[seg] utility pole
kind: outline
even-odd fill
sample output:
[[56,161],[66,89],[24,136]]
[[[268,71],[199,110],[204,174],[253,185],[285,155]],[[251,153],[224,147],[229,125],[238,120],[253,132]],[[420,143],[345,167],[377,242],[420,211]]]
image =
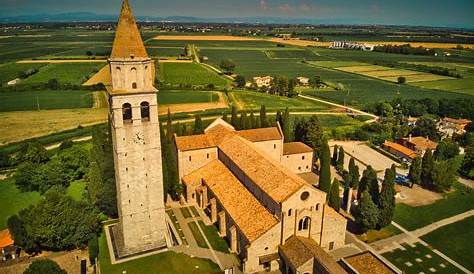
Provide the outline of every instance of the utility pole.
[[40,111],[40,108],[38,96],[36,96],[37,110]]

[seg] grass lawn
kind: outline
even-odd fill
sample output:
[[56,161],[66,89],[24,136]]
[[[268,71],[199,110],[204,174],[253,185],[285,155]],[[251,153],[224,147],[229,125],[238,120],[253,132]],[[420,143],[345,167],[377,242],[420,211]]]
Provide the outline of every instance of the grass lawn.
[[403,204],[397,204],[393,220],[406,229],[413,230],[427,225],[439,220],[459,214],[474,208],[474,191],[466,186],[456,183],[453,187],[453,191],[443,194],[444,198],[430,205],[417,207],[413,207]]
[[75,200],[77,201],[81,201],[83,199],[84,195],[86,192],[86,182],[81,180],[82,181],[75,181],[70,184],[66,191],[67,195],[71,197]]
[[214,72],[196,63],[160,63],[158,73],[159,71],[158,79],[172,85],[204,85],[213,84],[216,86],[226,86],[228,83],[228,81]]
[[380,230],[370,230],[365,233],[366,234],[358,235],[359,239],[367,243],[371,243],[379,240],[388,238],[394,235],[400,234],[402,232],[394,226],[390,225]]
[[202,221],[198,221],[201,228],[206,236],[213,249],[224,253],[229,253],[229,247],[227,243],[223,238],[219,236],[217,229],[214,225],[206,226]]
[[79,85],[86,81],[93,74],[100,70],[104,65],[103,63],[63,63],[59,64],[49,64],[41,68],[39,72],[21,82],[27,84],[43,83],[47,83],[51,79],[57,79],[61,83],[65,84],[66,83]]
[[219,100],[219,96],[217,92],[207,91],[180,90],[179,90],[160,90],[158,94],[159,103],[162,105],[178,104],[195,103],[202,103],[215,102]]
[[204,248],[209,248],[207,244],[206,243],[204,238],[200,232],[196,222],[189,222],[188,225],[190,229],[191,230],[195,240],[196,240],[198,246]]
[[437,273],[447,273],[452,274],[457,273],[461,274],[463,272],[436,254],[427,247],[417,243],[414,248],[407,244],[402,244],[405,250],[397,249],[391,252],[381,254],[406,274],[418,274],[422,272],[427,273],[432,273],[429,268],[434,268]]
[[7,64],[0,65],[0,86],[5,85],[10,81],[19,78],[19,73],[27,71],[27,70],[35,68],[38,69],[47,64],[25,64],[9,63]]
[[179,223],[177,220],[177,219],[172,210],[168,210],[166,211],[170,218],[173,223],[174,226],[178,232],[179,236],[183,243],[183,244],[187,245],[188,243],[183,232]]
[[99,243],[100,253],[99,251],[100,269],[102,274],[115,274],[120,273],[135,274],[177,274],[188,273],[199,274],[220,273],[219,267],[211,261],[206,259],[192,258],[181,253],[176,253],[170,251],[118,264],[111,265],[110,258],[105,236],[103,232],[102,235],[99,239]]
[[470,217],[463,220],[440,228],[422,237],[423,240],[446,255],[471,271],[474,271],[474,251],[472,248],[471,244],[474,237],[474,217]]
[[199,217],[200,216],[195,206],[191,206],[190,208],[192,212],[194,215],[194,216]]
[[191,218],[192,216],[189,210],[189,207],[184,207],[180,208],[180,210],[182,214],[184,217],[185,218]]
[[0,112],[19,111],[38,110],[38,106],[40,110],[57,109],[89,108],[93,105],[92,91],[74,91],[52,90],[43,90],[41,91],[24,91],[18,92],[12,91],[0,92]]
[[325,111],[328,111],[334,107],[332,107],[325,104],[299,98],[292,98],[281,96],[276,95],[272,95],[255,91],[237,91],[229,93],[229,97],[232,103],[236,105],[238,109],[255,110],[260,110],[261,105],[265,105],[267,110],[284,110],[287,106],[291,110]]
[[7,221],[9,217],[17,213],[21,210],[37,202],[40,198],[40,194],[37,192],[22,192],[18,189],[14,183],[12,178],[0,181],[0,198],[1,196],[0,205],[0,230],[7,228]]

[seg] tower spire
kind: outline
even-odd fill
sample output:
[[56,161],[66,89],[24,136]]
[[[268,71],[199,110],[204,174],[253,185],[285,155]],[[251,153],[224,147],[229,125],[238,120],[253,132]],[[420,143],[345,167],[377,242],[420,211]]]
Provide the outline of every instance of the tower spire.
[[139,31],[131,8],[128,0],[124,0],[122,4],[121,12],[118,23],[112,50],[111,58],[129,58],[133,57],[142,58],[149,58],[147,53]]

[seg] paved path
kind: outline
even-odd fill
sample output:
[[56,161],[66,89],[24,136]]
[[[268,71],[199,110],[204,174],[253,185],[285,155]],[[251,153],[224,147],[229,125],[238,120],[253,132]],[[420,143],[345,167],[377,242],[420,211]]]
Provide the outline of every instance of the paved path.
[[[92,140],[92,136],[85,136],[83,137],[72,139],[73,142],[80,142]],[[60,143],[56,143],[51,145],[46,146],[45,148],[46,150],[50,150],[54,149],[59,148],[62,143],[61,141]]]
[[473,188],[474,188],[474,180],[467,179],[465,178],[459,177],[458,180],[460,183],[468,187]]
[[469,217],[474,216],[474,209],[473,209],[457,215],[444,219],[441,220],[421,228],[420,228],[410,232],[417,237],[420,237],[429,233],[441,227],[457,222]]

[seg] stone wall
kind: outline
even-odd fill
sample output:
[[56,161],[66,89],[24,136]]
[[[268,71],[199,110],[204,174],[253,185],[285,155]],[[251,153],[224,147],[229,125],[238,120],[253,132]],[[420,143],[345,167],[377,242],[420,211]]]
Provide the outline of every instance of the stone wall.
[[185,176],[198,169],[206,165],[212,161],[217,159],[217,147],[202,149],[198,150],[182,151],[177,150],[179,179],[181,180]]
[[310,152],[309,153],[293,154],[287,155],[283,155],[281,159],[281,164],[287,169],[296,174],[303,173],[311,172],[312,160],[313,154],[314,153]]

